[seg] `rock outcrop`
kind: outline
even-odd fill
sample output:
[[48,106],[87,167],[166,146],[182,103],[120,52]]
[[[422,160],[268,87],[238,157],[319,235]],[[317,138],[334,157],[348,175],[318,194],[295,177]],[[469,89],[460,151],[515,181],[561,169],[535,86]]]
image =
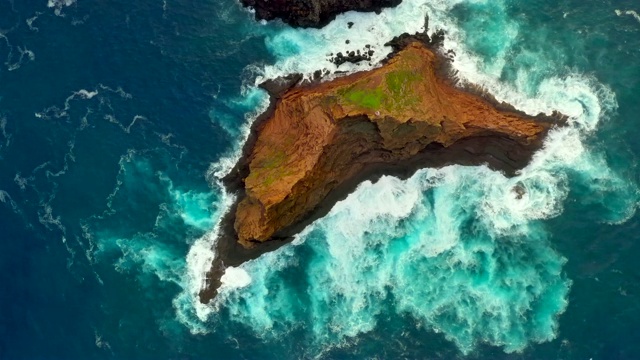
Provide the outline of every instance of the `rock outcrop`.
[[450,164],[474,165],[483,164],[510,174],[526,165],[551,126],[560,119],[541,115],[531,117],[505,104],[499,104],[489,96],[454,86],[448,71],[448,59],[432,51],[430,40],[424,35],[420,37],[401,37],[391,44],[397,51],[379,68],[342,77],[331,81],[309,84],[299,84],[300,77],[292,77],[286,81],[267,85],[273,97],[272,107],[254,126],[242,159],[225,180],[229,188],[238,194],[238,198],[223,224],[223,234],[217,245],[217,257],[208,276],[208,288],[201,293],[201,300],[206,302],[216,294],[225,266],[236,266],[278,246],[279,242],[274,240],[290,238],[313,220],[327,213],[335,202],[347,196],[361,181],[385,174],[408,177],[420,168],[442,166]]
[[412,42],[381,68],[368,72],[360,73],[312,86],[299,86],[288,91],[279,101],[271,117],[263,123],[255,143],[248,157],[248,174],[244,179],[245,194],[237,206],[234,225],[240,243],[247,248],[268,240],[281,230],[298,222],[316,208],[334,188],[374,164],[382,165],[407,161],[434,145],[446,148],[463,139],[474,137],[499,137],[511,140],[515,147],[528,147],[539,142],[549,125],[518,113],[498,110],[483,98],[455,88],[436,75],[438,57],[422,43]]
[[256,19],[261,20],[271,20],[279,18],[290,25],[297,27],[322,27],[333,19],[337,15],[351,10],[355,11],[368,12],[372,11],[379,12],[382,8],[397,6],[402,0],[289,0],[241,0],[242,4],[255,10]]

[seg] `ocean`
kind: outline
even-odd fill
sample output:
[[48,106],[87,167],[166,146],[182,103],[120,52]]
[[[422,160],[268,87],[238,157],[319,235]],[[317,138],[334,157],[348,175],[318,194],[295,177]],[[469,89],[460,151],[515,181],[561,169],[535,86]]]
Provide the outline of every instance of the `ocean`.
[[[638,214],[640,138],[640,4],[636,1],[404,0],[400,6],[376,14],[347,12],[322,29],[295,29],[279,22],[259,22],[235,0],[195,1],[0,0],[0,359],[299,359],[419,358],[438,359],[640,359],[640,218]],[[236,161],[251,122],[268,107],[268,95],[256,86],[264,80],[297,72],[310,77],[317,70],[353,72],[372,68],[392,50],[383,45],[395,36],[424,30],[426,18],[429,32],[445,30],[444,48],[456,52],[453,66],[461,83],[473,83],[530,115],[557,110],[570,117],[565,126],[554,129],[528,166],[511,179],[484,166],[423,169],[405,181],[390,177],[361,184],[356,191],[296,237],[293,242],[236,268],[227,269],[219,295],[211,304],[200,304],[197,296],[212,258],[219,220],[234,199],[219,181]],[[374,48],[373,63],[334,65],[329,54],[367,46]],[[513,186],[526,189],[519,200]]]

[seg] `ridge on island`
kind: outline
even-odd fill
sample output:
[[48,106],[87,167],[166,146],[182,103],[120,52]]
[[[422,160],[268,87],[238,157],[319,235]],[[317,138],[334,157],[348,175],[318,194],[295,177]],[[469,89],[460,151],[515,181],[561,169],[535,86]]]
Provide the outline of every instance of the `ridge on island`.
[[278,18],[290,25],[296,27],[314,27],[319,28],[325,25],[335,18],[337,15],[348,11],[375,12],[379,13],[384,7],[394,7],[400,4],[402,0],[289,0],[241,0],[242,4],[255,10],[255,16],[257,20],[272,20]]
[[299,78],[283,83],[279,89],[271,84],[272,106],[254,125],[242,158],[225,180],[227,187],[238,194],[236,203],[225,216],[216,248],[216,257],[207,278],[207,286],[200,293],[201,301],[207,302],[215,296],[226,266],[237,266],[279,246],[289,239],[312,221],[326,214],[336,202],[346,197],[360,182],[387,174],[407,178],[420,168],[445,166],[451,164],[472,165],[484,164],[511,175],[527,164],[550,128],[560,118],[541,115],[533,117],[516,110],[507,104],[498,104],[490,97],[456,87],[446,72],[448,59],[434,52],[430,38],[423,34],[416,36],[402,36],[394,40],[395,54],[379,68],[346,76],[322,83],[296,84]]

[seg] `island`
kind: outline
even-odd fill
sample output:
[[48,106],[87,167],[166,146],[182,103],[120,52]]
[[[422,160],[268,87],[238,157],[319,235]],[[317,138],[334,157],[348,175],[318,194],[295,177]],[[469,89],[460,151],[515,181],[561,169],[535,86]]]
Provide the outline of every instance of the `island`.
[[371,12],[373,11],[379,13],[384,7],[394,7],[401,3],[401,0],[288,0],[241,0],[242,4],[254,10],[256,19],[261,20],[272,20],[278,18],[290,25],[296,27],[312,27],[319,28],[327,24],[339,14],[349,11]]
[[[216,257],[209,273],[207,286],[201,293],[201,301],[207,302],[216,295],[225,267],[238,265],[285,243],[314,220],[326,214],[336,202],[347,197],[363,180],[374,180],[386,174],[407,178],[419,169],[453,164],[470,165],[485,165],[511,176],[527,164],[535,151],[541,147],[544,137],[550,128],[563,119],[559,114],[530,116],[494,99],[480,89],[469,86],[462,88],[455,83],[449,59],[438,47],[439,40],[423,35],[404,35],[389,43],[395,50],[380,67],[325,81],[319,80],[303,82],[298,75],[264,84],[272,97],[271,108],[254,123],[241,159],[224,181],[229,190],[237,195],[237,201],[224,218],[216,248]],[[522,189],[513,189],[515,196],[521,196]]]

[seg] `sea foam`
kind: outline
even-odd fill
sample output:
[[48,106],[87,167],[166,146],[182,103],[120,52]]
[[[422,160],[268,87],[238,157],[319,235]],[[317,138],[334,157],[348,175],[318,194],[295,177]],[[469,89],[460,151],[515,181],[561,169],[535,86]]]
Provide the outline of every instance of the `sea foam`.
[[636,11],[632,10],[620,10],[616,9],[615,12],[617,16],[628,15],[634,17],[639,23],[640,21],[640,16]]

